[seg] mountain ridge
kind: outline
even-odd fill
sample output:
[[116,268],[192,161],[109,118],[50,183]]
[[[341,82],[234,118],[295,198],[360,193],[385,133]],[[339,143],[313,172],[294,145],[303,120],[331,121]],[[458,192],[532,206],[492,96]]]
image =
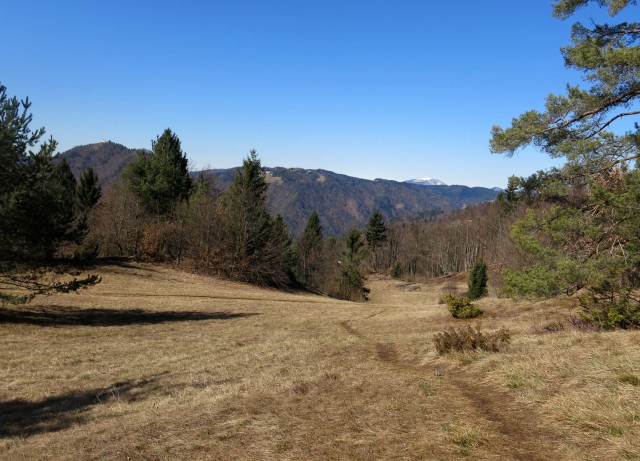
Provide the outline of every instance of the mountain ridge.
[[423,177],[425,178],[411,179],[403,181],[404,182],[412,184],[425,185],[440,185],[445,186],[449,185],[439,179],[428,177]]
[[[322,169],[311,170],[300,168],[265,167],[266,180],[269,184],[267,204],[272,214],[281,214],[293,235],[300,235],[311,212],[315,210],[319,215],[325,235],[340,235],[352,227],[363,227],[376,209],[380,210],[388,221],[394,220],[430,218],[444,212],[495,199],[497,192],[488,188],[460,186],[416,184],[385,179],[362,179]],[[75,175],[79,175],[90,165],[98,174],[105,191],[135,156],[148,151],[143,149],[130,149],[120,144],[108,141],[75,147],[57,156],[66,159]],[[216,189],[223,191],[229,187],[239,167],[234,168],[204,170],[193,174],[207,173],[213,176]]]

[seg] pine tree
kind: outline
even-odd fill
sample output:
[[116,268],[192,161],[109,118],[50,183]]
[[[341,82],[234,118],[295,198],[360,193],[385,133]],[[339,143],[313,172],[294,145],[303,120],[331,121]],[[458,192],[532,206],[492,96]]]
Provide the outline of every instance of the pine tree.
[[470,275],[468,292],[467,297],[471,300],[478,299],[488,294],[487,285],[488,278],[487,271],[487,266],[484,260],[480,259],[475,262]]
[[[529,111],[516,118],[508,128],[492,127],[491,151],[510,156],[530,143],[555,158],[564,158],[566,163],[545,186],[554,192],[553,208],[536,211],[530,210],[525,218],[516,224],[512,233],[515,240],[534,261],[532,265],[521,271],[505,273],[505,294],[513,296],[552,296],[562,293],[585,292],[582,300],[587,316],[604,326],[640,327],[640,302],[635,294],[640,282],[637,275],[640,264],[640,248],[637,242],[640,234],[640,219],[636,210],[640,199],[640,174],[637,167],[640,156],[640,129],[628,130],[620,123],[632,121],[640,114],[636,106],[640,96],[640,44],[639,23],[622,22],[617,24],[573,24],[571,36],[573,44],[562,49],[566,66],[582,72],[587,88],[569,85],[565,94],[547,96],[545,111]],[[559,0],[554,3],[554,15],[562,19],[568,18],[578,9],[593,3],[608,7],[611,16],[636,3],[632,0]]]
[[230,277],[247,281],[267,284],[278,283],[281,279],[281,272],[272,263],[275,256],[274,252],[277,245],[272,245],[273,232],[273,221],[267,210],[266,203],[268,185],[265,179],[261,164],[256,151],[252,150],[248,157],[244,159],[242,168],[236,175],[223,201],[224,205],[225,233],[225,272]]
[[95,257],[98,253],[99,247],[97,243],[89,245],[83,245],[89,231],[89,213],[96,206],[102,195],[101,187],[99,183],[99,179],[93,168],[89,167],[82,175],[76,187],[76,212],[77,216],[76,233],[76,243],[82,246],[77,251],[77,257]]
[[[14,97],[8,97],[5,85],[0,84],[0,208],[9,200],[8,196],[14,188],[24,180],[24,166],[29,156],[29,149],[36,146],[45,133],[44,127],[33,131],[30,127],[33,117],[29,110],[32,104],[27,97],[23,102]],[[47,146],[43,146],[46,150]]]
[[[38,151],[34,153],[30,149],[38,144],[44,133],[44,128],[33,131],[28,127],[32,120],[28,98],[22,102],[7,96],[5,87],[0,84],[0,304],[27,302],[38,294],[73,291],[96,283],[100,280],[96,275],[69,282],[47,282],[42,279],[43,274],[51,270],[44,261],[54,257],[62,244],[75,239],[75,215],[74,211],[76,182],[66,161],[53,164],[53,157],[57,144],[52,138],[40,144]],[[19,287],[25,295],[17,295],[13,292]]]
[[367,244],[371,250],[373,270],[377,270],[377,250],[379,246],[387,240],[387,228],[382,214],[379,210],[375,210],[366,227],[365,233]]
[[142,153],[130,163],[125,172],[129,187],[138,198],[146,211],[155,216],[166,216],[172,211],[176,204],[187,199],[190,193],[192,185],[191,177],[188,170],[188,161],[186,155],[181,149],[181,143],[178,137],[168,128],[152,142],[152,150],[151,154]]
[[282,216],[278,214],[275,218],[272,218],[268,249],[266,253],[270,261],[267,260],[269,277],[268,283],[272,285],[277,285],[284,286],[289,285],[294,281],[293,268],[293,261],[292,240],[290,236],[288,228]]
[[78,208],[81,212],[85,213],[97,204],[103,194],[99,183],[99,179],[93,168],[90,167],[82,174],[76,190]]
[[42,144],[38,153],[30,154],[20,161],[16,173],[20,181],[13,184],[12,188],[0,197],[0,232],[2,251],[13,259],[51,259],[60,245],[64,242],[77,240],[74,228],[75,180],[66,161],[53,165],[53,153],[57,145],[54,139]]
[[302,234],[296,243],[297,265],[297,277],[300,282],[305,285],[314,285],[314,274],[317,269],[319,254],[321,250],[323,235],[322,227],[317,212],[314,210],[310,215],[304,230]]
[[340,278],[339,282],[340,290],[340,297],[344,299],[359,300],[366,301],[369,290],[364,286],[365,278],[362,272],[362,264],[366,253],[365,248],[365,244],[362,238],[362,234],[360,230],[353,228],[345,234],[344,243],[344,249],[338,264],[340,267]]

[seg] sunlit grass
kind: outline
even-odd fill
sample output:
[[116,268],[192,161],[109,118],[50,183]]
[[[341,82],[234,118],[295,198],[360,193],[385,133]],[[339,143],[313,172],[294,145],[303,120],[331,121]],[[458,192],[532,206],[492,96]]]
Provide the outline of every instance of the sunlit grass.
[[443,283],[413,284],[410,291],[399,281],[383,278],[369,280],[372,301],[365,304],[349,303],[308,294],[264,289],[188,274],[157,266],[135,265],[129,267],[107,266],[98,269],[104,282],[80,294],[42,298],[20,311],[5,311],[0,332],[0,406],[0,459],[324,459],[518,459],[630,459],[637,458],[640,421],[640,332],[624,331],[602,333],[576,330],[565,320],[572,312],[571,301],[518,304],[490,297],[478,302],[486,314],[471,323],[485,330],[510,329],[513,342],[500,354],[482,351],[437,355],[432,336],[447,328],[461,326],[438,301]]

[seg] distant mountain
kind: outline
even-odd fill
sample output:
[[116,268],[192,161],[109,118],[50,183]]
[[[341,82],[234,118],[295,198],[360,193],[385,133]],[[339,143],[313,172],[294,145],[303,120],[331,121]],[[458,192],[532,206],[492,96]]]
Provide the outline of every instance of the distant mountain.
[[104,189],[119,177],[124,167],[136,157],[144,149],[131,149],[119,144],[109,141],[104,141],[99,143],[77,146],[56,156],[57,159],[66,159],[70,166],[72,171],[77,178],[89,167],[92,167],[96,172]]
[[[459,186],[434,185],[420,185],[381,179],[371,180],[360,179],[323,170],[312,170],[276,167],[265,169],[269,186],[268,206],[273,214],[281,214],[294,235],[301,233],[312,210],[317,210],[326,235],[340,235],[353,226],[363,227],[376,209],[380,209],[387,221],[432,216],[442,212],[462,208],[471,204],[495,200],[497,193],[488,188]],[[238,168],[225,170],[209,170],[215,177],[217,187],[224,190],[230,185]]]
[[424,177],[426,178],[412,179],[404,181],[406,183],[422,185],[429,185],[446,186],[447,184],[442,181],[438,179],[428,177]]
[[[293,235],[301,234],[310,213],[314,210],[318,212],[325,235],[340,235],[353,226],[363,227],[376,209],[380,209],[387,221],[427,217],[476,203],[494,200],[498,192],[487,188],[439,185],[426,185],[380,179],[370,180],[356,178],[323,170],[312,170],[276,167],[264,169],[269,187],[268,205],[271,213],[282,215]],[[107,141],[99,143],[75,147],[57,156],[67,160],[74,174],[79,175],[90,165],[98,174],[104,189],[117,178],[126,165],[141,152],[149,152],[141,149],[132,149]],[[207,171],[214,176],[216,188],[226,191],[239,168]]]

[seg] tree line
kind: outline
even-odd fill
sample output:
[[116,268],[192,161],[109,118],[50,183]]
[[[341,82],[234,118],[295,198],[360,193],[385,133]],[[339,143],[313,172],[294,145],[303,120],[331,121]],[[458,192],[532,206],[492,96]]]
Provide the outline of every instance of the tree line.
[[33,117],[29,110],[31,104],[28,98],[23,101],[7,95],[6,87],[0,84],[0,303],[23,302],[38,294],[54,291],[71,291],[96,283],[100,280],[95,275],[46,283],[42,281],[42,274],[50,271],[63,273],[67,270],[59,264],[52,264],[56,258],[77,259],[95,255],[95,249],[85,245],[89,229],[89,215],[100,199],[101,193],[97,176],[91,168],[85,171],[77,182],[66,161],[55,163],[53,157],[57,144],[53,138],[42,142],[45,132],[43,128],[32,130],[30,126]]
[[[526,177],[512,177],[496,201],[428,219],[387,223],[379,212],[374,213],[365,229],[352,229],[341,238],[322,236],[321,216],[311,213],[303,233],[294,240],[280,216],[271,216],[266,207],[267,184],[256,151],[250,152],[226,193],[217,190],[212,178],[203,174],[192,179],[179,139],[169,128],[152,143],[151,154],[141,153],[101,199],[96,175],[88,170],[77,183],[65,162],[54,163],[55,140],[42,143],[36,153],[32,152],[45,130],[30,131],[29,102],[6,97],[5,87],[0,87],[0,257],[5,272],[14,261],[63,257],[81,259],[95,254],[128,256],[172,263],[191,269],[249,282],[277,286],[299,286],[346,299],[366,299],[365,276],[372,271],[406,278],[437,277],[470,270],[478,260],[486,261],[493,283],[505,297],[549,297],[561,294],[576,295],[588,319],[604,327],[640,327],[640,169],[640,128],[613,128],[622,121],[637,118],[637,99],[640,95],[638,22],[615,24],[573,25],[572,45],[562,49],[566,65],[584,74],[588,89],[569,85],[564,95],[548,95],[544,111],[531,110],[514,119],[511,126],[492,128],[491,151],[509,156],[529,144],[566,161],[563,166]],[[554,3],[554,14],[563,20],[592,1],[560,0]],[[613,16],[636,2],[629,0],[597,0]]]

